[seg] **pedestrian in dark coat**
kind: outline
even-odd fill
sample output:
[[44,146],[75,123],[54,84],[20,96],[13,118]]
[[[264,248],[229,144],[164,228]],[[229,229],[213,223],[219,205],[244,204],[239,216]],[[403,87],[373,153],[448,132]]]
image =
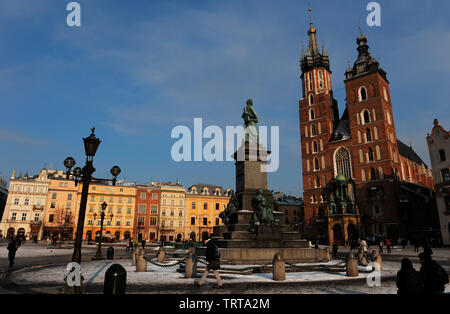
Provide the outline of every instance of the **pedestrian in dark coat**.
[[379,253],[382,254],[383,254],[383,242],[384,241],[380,240],[379,245]]
[[398,270],[397,277],[397,282],[398,294],[417,294],[422,293],[423,289],[423,284],[421,278],[421,276],[419,272],[415,270],[410,259],[404,258],[401,262],[401,268],[399,272]]
[[431,258],[431,255],[424,253],[420,253],[419,258],[422,265],[420,272],[421,276],[424,286],[424,293],[443,293],[445,290],[445,285],[449,283],[449,278],[446,270],[441,267],[438,263]]
[[332,248],[332,256],[335,257],[336,257],[338,250],[338,245],[335,243],[333,243]]
[[20,245],[20,240],[16,237],[10,241],[10,242],[7,248],[8,252],[9,251],[8,255],[9,263],[9,267],[13,267],[14,265],[14,263],[16,252],[18,249]]
[[207,277],[210,271],[212,271],[217,281],[215,288],[222,288],[223,284],[218,271],[220,268],[220,252],[216,244],[212,242],[208,235],[203,238],[206,248],[206,267],[202,277],[199,281],[195,281],[195,285],[199,288],[203,284]]

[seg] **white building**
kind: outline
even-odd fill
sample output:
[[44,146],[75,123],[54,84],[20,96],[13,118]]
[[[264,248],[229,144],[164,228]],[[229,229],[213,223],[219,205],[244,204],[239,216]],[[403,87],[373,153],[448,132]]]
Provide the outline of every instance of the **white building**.
[[435,119],[433,128],[431,134],[428,134],[427,139],[435,186],[437,206],[438,207],[441,229],[444,245],[450,245],[450,132],[445,130],[439,123],[438,119]]
[[43,223],[45,206],[47,199],[48,189],[50,181],[48,177],[48,169],[42,169],[39,175],[31,177],[27,175],[16,178],[14,170],[10,180],[9,193],[6,203],[5,210],[0,225],[0,231],[4,236],[9,237],[18,235],[28,237],[34,234],[40,239],[43,231]]

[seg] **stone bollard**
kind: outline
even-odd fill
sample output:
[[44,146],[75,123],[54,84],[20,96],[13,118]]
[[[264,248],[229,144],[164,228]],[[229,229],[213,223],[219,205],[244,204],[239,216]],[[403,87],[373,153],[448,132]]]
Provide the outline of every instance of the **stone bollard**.
[[113,247],[109,247],[107,250],[107,260],[113,260],[114,258],[114,249]]
[[132,265],[132,266],[136,266],[136,262],[138,253],[139,253],[140,249],[138,246],[133,253],[132,258],[133,256]]
[[104,289],[104,294],[125,294],[126,288],[126,282],[127,272],[122,266],[118,264],[114,264],[107,270],[105,274]]
[[144,249],[140,249],[137,254],[136,259],[136,272],[147,272],[147,261],[145,258],[145,251]]
[[158,254],[157,259],[158,263],[163,263],[165,259],[165,251],[164,247],[161,247],[161,248]]
[[194,260],[192,252],[189,252],[186,258],[185,269],[185,278],[191,278],[195,277],[196,274],[194,274]]
[[349,252],[348,259],[346,268],[346,272],[347,276],[352,277],[357,277],[359,276],[358,265],[358,261],[355,259],[353,254]]
[[276,253],[273,260],[273,280],[276,281],[283,281],[286,279],[285,276],[285,263],[282,259],[280,254],[278,253]]
[[363,255],[360,261],[360,265],[365,267],[368,266],[368,262],[365,256]]
[[373,251],[372,254],[372,260],[373,262],[378,264],[380,267],[380,271],[384,270],[383,269],[382,260],[382,258],[378,251]]

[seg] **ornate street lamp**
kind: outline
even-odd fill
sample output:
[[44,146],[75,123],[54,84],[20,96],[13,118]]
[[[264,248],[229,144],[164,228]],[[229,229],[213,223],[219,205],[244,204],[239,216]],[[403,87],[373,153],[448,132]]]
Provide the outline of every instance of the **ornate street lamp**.
[[[105,212],[107,207],[107,203],[105,202],[103,202],[101,206],[100,219],[101,219],[100,230],[100,235],[99,242],[96,254],[92,259],[95,260],[103,260],[104,258],[102,255],[101,247],[103,236],[103,225],[105,216]],[[111,219],[112,217],[114,215],[111,215]]]
[[118,166],[114,166],[110,171],[113,176],[113,180],[103,179],[96,179],[91,176],[96,170],[93,166],[93,159],[101,142],[94,134],[96,128],[92,128],[90,136],[83,139],[86,157],[86,162],[84,168],[76,167],[73,171],[71,170],[76,164],[74,158],[70,157],[66,158],[64,162],[66,169],[66,176],[68,180],[72,176],[76,186],[81,182],[83,183],[78,220],[74,250],[72,258],[72,262],[81,263],[81,250],[85,216],[89,189],[89,185],[93,182],[100,182],[111,181],[114,186],[117,180],[117,176],[120,174],[121,170]]

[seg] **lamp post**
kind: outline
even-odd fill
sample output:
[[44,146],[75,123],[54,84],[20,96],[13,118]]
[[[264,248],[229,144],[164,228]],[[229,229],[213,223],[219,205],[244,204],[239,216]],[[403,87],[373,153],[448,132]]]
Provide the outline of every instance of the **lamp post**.
[[107,207],[107,203],[105,202],[103,202],[101,206],[100,219],[101,219],[100,228],[100,235],[99,242],[96,254],[92,259],[95,260],[101,260],[105,258],[102,255],[101,247],[102,243],[103,235],[103,226],[105,215],[105,211]]
[[93,159],[101,142],[94,134],[96,128],[91,128],[91,136],[83,139],[86,157],[86,162],[83,168],[78,167],[72,170],[76,163],[73,157],[69,157],[65,159],[64,164],[67,170],[66,175],[68,180],[71,175],[73,177],[76,187],[81,181],[83,185],[80,205],[74,250],[72,257],[72,262],[81,263],[81,253],[84,224],[89,188],[90,182],[101,181],[111,181],[114,186],[117,180],[116,177],[120,174],[121,170],[118,166],[114,166],[110,171],[113,176],[113,180],[101,179],[96,179],[91,176],[96,170],[93,166]]

